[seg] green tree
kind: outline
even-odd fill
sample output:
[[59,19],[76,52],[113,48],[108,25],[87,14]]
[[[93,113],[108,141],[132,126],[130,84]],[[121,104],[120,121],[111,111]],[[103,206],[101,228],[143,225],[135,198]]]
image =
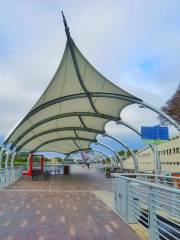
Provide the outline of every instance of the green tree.
[[124,157],[126,154],[127,153],[123,150],[120,150],[118,153],[119,155]]
[[[169,99],[161,109],[164,112],[168,115],[172,117],[176,122],[180,124],[180,84],[179,84],[177,89],[173,96]],[[160,117],[159,116],[160,123],[164,125],[168,125],[170,123],[168,122],[164,119],[165,118]]]

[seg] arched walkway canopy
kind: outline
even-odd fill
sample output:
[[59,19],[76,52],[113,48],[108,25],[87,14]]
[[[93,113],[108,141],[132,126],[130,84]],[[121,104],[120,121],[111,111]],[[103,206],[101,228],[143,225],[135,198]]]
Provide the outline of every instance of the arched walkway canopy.
[[[67,41],[63,56],[59,66],[53,78],[40,98],[28,113],[6,138],[4,142],[4,145],[10,144],[10,149],[12,150],[16,149],[22,151],[36,151],[49,152],[47,151],[61,152],[67,154],[73,151],[89,148],[89,145],[96,140],[96,135],[103,132],[105,124],[111,120],[118,121],[122,109],[136,100],[141,101],[141,100],[113,84],[98,72],[85,58],[75,44],[70,35],[66,22],[64,17],[65,28],[67,37]],[[89,129],[94,129],[94,131],[90,131]]]

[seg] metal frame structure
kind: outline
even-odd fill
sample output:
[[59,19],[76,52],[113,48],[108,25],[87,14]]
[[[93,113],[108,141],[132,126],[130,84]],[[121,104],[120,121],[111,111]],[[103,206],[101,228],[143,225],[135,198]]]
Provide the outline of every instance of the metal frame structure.
[[[47,131],[42,132],[34,136],[27,140],[20,146],[15,150],[18,151],[22,148],[20,147],[22,147],[29,142],[34,139],[45,134],[46,134],[58,131],[75,130],[82,131],[95,132],[99,134],[101,134],[105,136],[109,137],[117,142],[123,146],[130,151],[134,159],[136,158],[132,150],[121,141],[121,142],[116,138],[113,137],[109,135],[104,131],[93,129],[88,128],[72,127],[69,127],[65,128],[61,128],[51,129]],[[140,136],[142,136],[141,135],[140,131],[133,126],[126,122],[122,120],[120,120],[116,121],[117,124],[121,124],[125,126],[133,131]],[[155,161],[157,164],[157,171],[159,174],[160,170],[160,161]],[[149,145],[154,153],[154,149],[152,145],[150,143]],[[95,117],[97,116],[93,114],[87,114],[89,117],[89,115]],[[25,136],[29,131],[22,135],[21,136],[21,137]],[[38,125],[38,126],[44,123],[45,122],[49,121],[48,119],[47,121],[43,121],[43,123],[39,124]],[[17,139],[17,140],[14,144],[19,142],[20,139]],[[107,118],[107,116],[102,116],[104,119],[104,117]],[[79,113],[76,115],[74,116],[79,116]],[[67,117],[67,114],[64,116],[62,117]],[[10,150],[12,148],[11,146]],[[69,112],[68,115],[69,117]],[[115,120],[114,118],[113,121]]]
[[94,144],[99,145],[100,145],[111,151],[115,156],[116,158],[116,163],[118,166],[118,159],[121,164],[121,169],[122,167],[122,162],[120,157],[119,156],[112,148],[105,144],[98,142]]
[[0,185],[0,190],[6,187],[8,187],[8,186],[16,181],[21,178],[22,174],[22,169],[23,171],[22,167],[18,167],[14,168],[10,168],[0,169],[0,180],[1,178]]
[[[127,127],[140,136],[141,136],[141,134],[139,130],[132,125],[124,121],[114,117],[102,114],[88,113],[84,112],[78,113],[80,112],[72,112],[74,113],[69,113],[56,115],[52,117],[45,119],[44,120],[39,122],[32,127],[28,129],[23,133],[20,135],[18,139],[14,142],[10,148],[11,149],[13,150],[13,147],[27,134],[35,128],[43,124],[56,119],[61,118],[65,118],[71,116],[87,116],[104,118],[108,120],[110,120],[114,121],[118,124],[120,124]],[[50,131],[41,132],[41,133],[34,136],[24,142],[21,146],[24,146],[25,144],[39,136],[56,131],[74,130],[82,130],[82,128],[76,128],[71,127],[63,129],[58,128],[49,130]],[[159,162],[158,159],[154,161],[157,162],[157,171],[159,174],[161,170],[160,160]],[[153,152],[154,155],[154,149],[152,145],[150,143],[149,145]],[[125,145],[125,144],[121,142],[120,143],[118,139],[114,139],[114,140],[119,142],[121,145]],[[103,133],[105,136],[105,132],[104,131],[100,132],[101,131],[99,130],[96,131],[100,131],[96,133]],[[106,134],[106,136],[110,137],[113,139],[112,137]],[[86,128],[86,131],[90,129]],[[133,158],[135,157],[132,154]],[[125,148],[127,149],[127,145]],[[18,147],[20,148],[22,147]]]
[[[133,97],[122,96],[118,94],[106,93],[98,93],[92,92],[94,93],[89,93],[90,96],[95,97],[102,97],[119,99],[123,100],[127,100],[133,103],[141,104],[142,105],[148,108],[157,113],[162,117],[164,118],[169,122],[180,132],[180,126],[170,117],[166,114],[159,110],[146,103],[139,99],[137,99]],[[81,94],[76,94],[59,98],[48,102],[44,104],[43,104],[29,112],[26,116],[21,122],[21,124],[35,113],[47,107],[48,106],[68,100],[72,99],[88,97],[87,96],[85,93],[79,93]],[[12,135],[12,133],[18,128],[16,127],[9,137],[8,138]],[[6,143],[8,139],[7,138],[3,144],[7,144]]]
[[105,157],[96,152],[95,155],[95,156],[99,156],[98,157],[101,161],[102,163],[103,159],[107,165],[107,161]]
[[[17,143],[27,134],[35,128],[49,121],[61,118],[66,117],[78,116],[80,121],[84,128],[80,128],[88,132],[89,129],[87,128],[82,119],[83,116],[90,116],[102,118],[109,120],[115,121],[131,129],[139,135],[140,135],[139,131],[129,124],[120,119],[120,118],[104,114],[98,112],[92,98],[96,97],[103,98],[107,98],[127,101],[131,104],[138,104],[151,110],[157,113],[164,118],[169,122],[180,132],[180,126],[170,117],[166,114],[151,105],[146,103],[142,100],[136,97],[132,96],[127,96],[115,93],[105,92],[90,92],[84,84],[78,64],[74,50],[75,45],[70,35],[69,28],[63,13],[62,13],[65,30],[67,38],[67,43],[70,49],[71,54],[76,74],[79,82],[81,86],[85,93],[80,93],[68,95],[54,99],[42,104],[30,111],[16,127],[8,137],[6,137],[1,147],[5,147],[7,151],[5,165],[7,165],[10,153],[13,153],[11,161],[12,167],[15,156],[14,151],[19,152],[23,146],[22,145],[25,144],[41,135],[49,133],[52,131],[57,131],[61,130],[57,128],[52,130],[48,130],[37,134],[24,142],[21,146],[16,147]],[[12,135],[17,129],[20,125],[35,114],[44,109],[55,104],[76,99],[82,99],[87,97],[94,112],[88,113],[90,112],[77,112],[62,114],[55,115],[42,120],[27,129],[17,137],[13,143],[11,144],[10,148],[7,148],[8,141]],[[81,140],[93,142],[97,141],[94,139],[76,137],[54,139],[45,142],[33,149],[33,151],[36,151],[42,146],[49,143],[62,140],[73,140],[78,149],[78,146],[74,140]],[[135,172],[139,171],[138,170],[138,165],[137,160],[133,152],[123,143],[115,138],[108,135],[103,131],[93,129],[97,134],[100,133],[113,139],[118,142],[123,146],[130,151],[132,155],[134,160]],[[0,161],[1,163],[2,155],[4,150],[1,150],[0,157]],[[157,160],[157,168],[160,169],[160,164]],[[71,128],[75,133],[76,128],[71,127]],[[154,150],[151,145],[150,146],[153,150],[155,158],[156,156]],[[79,146],[79,150],[75,150],[77,151],[82,150]]]
[[[105,133],[102,135],[105,136],[109,137],[120,144],[121,145],[130,152],[133,158],[134,162],[134,168],[135,172],[138,172],[138,162],[136,157],[134,153],[131,149],[132,148],[130,148],[125,144],[121,141],[120,141],[116,138],[108,135]],[[117,155],[119,156],[118,153]]]
[[100,158],[101,162],[104,160],[106,164],[108,163],[106,158],[101,154],[98,152],[94,151],[95,156],[99,156],[97,157]]
[[[94,157],[93,155],[94,159],[93,157],[93,163],[95,160],[96,164],[98,164],[98,161],[100,161],[102,165],[102,160],[96,153]],[[96,161],[96,159],[97,159],[97,160]]]
[[2,167],[2,162],[5,150],[6,149],[1,147],[0,154],[0,170]]
[[[135,162],[137,161],[135,156],[132,150],[124,143],[116,138],[106,133],[105,132],[105,131],[94,129],[89,128],[75,127],[68,127],[64,128],[57,128],[48,130],[37,134],[27,140],[19,146],[16,150],[17,152],[21,150],[21,148],[29,142],[35,139],[40,136],[44,136],[43,135],[59,131],[71,131],[69,130],[78,131],[85,131],[99,134],[103,134],[102,135],[110,138],[117,142],[125,148],[130,151],[132,155]],[[34,151],[35,151],[40,147],[36,147],[38,148],[33,150]],[[43,145],[47,144],[47,142],[44,144]],[[78,136],[76,133],[77,137],[78,139]],[[121,158],[119,157],[118,157],[119,159]],[[73,137],[72,139],[74,140]],[[48,143],[50,142],[49,140]],[[65,140],[64,138],[63,140]]]
[[10,158],[11,152],[8,150],[7,150],[5,160],[5,168],[8,168],[9,156]]
[[110,156],[103,152],[102,151],[91,148],[90,152],[96,152],[101,154],[102,157],[104,155],[111,160],[114,164],[116,164],[114,159]]
[[[94,133],[100,134],[104,134],[105,132],[101,130],[88,128],[80,127],[66,127],[64,128],[57,128],[46,130],[48,131],[41,132],[35,135],[27,140],[18,147],[17,146],[16,151],[20,151],[22,147],[31,141],[37,138],[38,137],[51,133],[63,131],[82,131]],[[77,136],[76,136],[77,138],[79,137]]]
[[[61,138],[53,139],[49,141],[47,141],[39,145],[31,151],[33,152],[37,152],[39,148],[47,144],[54,142],[66,140],[80,140],[84,141],[97,142],[97,140],[93,139],[78,137],[64,137],[66,138]],[[80,147],[79,150],[81,150]]]

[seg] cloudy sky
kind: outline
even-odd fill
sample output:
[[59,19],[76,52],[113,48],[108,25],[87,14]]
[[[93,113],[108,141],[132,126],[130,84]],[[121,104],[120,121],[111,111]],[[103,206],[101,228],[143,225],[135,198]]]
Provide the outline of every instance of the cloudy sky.
[[[60,11],[64,11],[69,25],[72,37],[81,51],[92,64],[104,75],[120,87],[159,108],[167,101],[175,91],[180,80],[180,0],[100,0],[84,1],[78,0],[74,1],[50,0],[0,0],[0,82],[0,135],[1,141],[13,125],[25,115],[40,96],[53,76],[60,62],[65,45],[66,39]],[[157,123],[157,115],[146,109],[140,109],[136,106],[130,106],[123,111],[122,118],[140,128],[141,125],[153,125]],[[134,148],[142,146],[140,139],[125,128],[115,124],[109,123],[106,127],[107,132],[123,140]],[[171,129],[171,134],[176,134],[175,130]]]

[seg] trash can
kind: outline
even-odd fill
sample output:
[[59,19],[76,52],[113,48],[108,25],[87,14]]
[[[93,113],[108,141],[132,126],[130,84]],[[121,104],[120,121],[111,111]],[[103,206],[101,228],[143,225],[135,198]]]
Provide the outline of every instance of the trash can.
[[70,166],[68,165],[64,165],[64,175],[70,175]]

